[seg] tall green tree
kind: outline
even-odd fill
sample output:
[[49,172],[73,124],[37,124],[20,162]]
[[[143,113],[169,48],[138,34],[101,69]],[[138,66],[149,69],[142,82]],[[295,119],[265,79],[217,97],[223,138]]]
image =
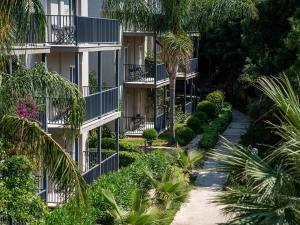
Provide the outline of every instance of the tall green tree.
[[[45,131],[41,127],[42,124],[38,121],[38,113],[45,113],[46,101],[41,101],[49,98],[56,99],[56,106],[59,111],[66,111],[68,113],[65,119],[72,134],[75,135],[83,121],[84,115],[84,99],[76,85],[66,80],[61,76],[53,72],[49,72],[43,64],[38,64],[32,69],[22,67],[12,75],[6,74],[2,74],[2,79],[0,85],[0,137],[15,146],[6,153],[13,155],[26,155],[39,168],[43,168],[47,169],[49,177],[56,183],[60,189],[65,190],[70,194],[74,194],[78,200],[86,200],[86,184],[79,171],[75,162],[69,154]],[[23,103],[24,99],[30,98],[31,103],[29,106]]]
[[235,224],[244,225],[248,224],[275,225],[281,224],[290,225],[300,224],[300,216],[299,212],[300,208],[300,173],[299,169],[300,155],[300,102],[298,94],[293,90],[292,86],[287,77],[273,78],[267,78],[265,77],[260,79],[257,87],[269,98],[273,101],[274,105],[280,109],[276,115],[280,122],[279,124],[268,123],[278,135],[282,138],[282,142],[277,145],[270,147],[272,151],[266,156],[262,158],[258,155],[256,150],[251,147],[246,147],[225,142],[225,147],[229,150],[222,153],[214,153],[215,158],[220,162],[219,170],[230,174],[232,185],[228,186],[224,192],[222,192],[216,201],[225,206],[224,211],[233,215],[228,224]]
[[134,26],[138,30],[149,30],[160,37],[156,40],[161,50],[161,59],[165,65],[170,81],[170,136],[170,144],[175,144],[175,129],[174,125],[175,105],[175,93],[176,75],[179,66],[187,61],[192,51],[192,43],[189,34],[192,30],[200,34],[210,28],[214,27],[227,19],[238,17],[256,17],[256,9],[254,1],[250,0],[160,0],[151,0],[147,1],[143,0],[105,0],[104,8],[111,17],[119,19],[122,23],[124,27]]

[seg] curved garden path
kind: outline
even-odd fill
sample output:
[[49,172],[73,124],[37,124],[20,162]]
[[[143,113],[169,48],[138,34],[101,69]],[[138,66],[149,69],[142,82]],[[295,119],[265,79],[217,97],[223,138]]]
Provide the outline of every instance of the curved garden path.
[[[196,188],[190,192],[188,200],[182,205],[180,210],[177,213],[171,225],[214,225],[227,222],[228,218],[221,213],[222,207],[212,202],[212,200],[220,191],[227,179],[227,175],[224,173],[217,172],[212,169],[216,167],[218,162],[209,157],[204,164],[203,170],[200,170],[196,181]],[[234,143],[238,143],[242,134],[244,134],[249,124],[249,119],[239,111],[233,110],[233,114],[232,121],[223,134],[225,138]],[[200,136],[187,147],[191,150],[197,150]],[[215,151],[224,151],[220,140],[215,147]]]

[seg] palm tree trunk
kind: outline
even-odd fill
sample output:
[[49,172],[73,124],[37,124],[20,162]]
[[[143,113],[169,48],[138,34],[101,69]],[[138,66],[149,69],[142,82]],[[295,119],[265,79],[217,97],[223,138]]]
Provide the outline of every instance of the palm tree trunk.
[[170,145],[174,145],[176,143],[175,134],[175,99],[176,81],[176,74],[170,76],[170,86],[169,84],[170,90],[170,109],[169,116],[170,128],[169,143]]

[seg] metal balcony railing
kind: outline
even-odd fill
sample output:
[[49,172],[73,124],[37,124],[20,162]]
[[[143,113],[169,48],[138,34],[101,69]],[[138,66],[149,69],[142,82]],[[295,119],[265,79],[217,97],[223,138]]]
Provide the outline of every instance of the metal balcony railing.
[[101,176],[107,173],[117,171],[119,166],[119,158],[118,153],[114,153],[116,154],[108,155],[104,160],[103,158],[100,164],[97,164],[86,172],[82,174],[83,177],[87,183],[88,184],[90,184]]
[[125,64],[124,66],[125,72],[125,82],[136,82],[149,83],[153,83],[168,79],[168,76],[164,64],[158,64],[156,65],[157,69],[157,76],[155,76],[155,69],[154,65],[149,64],[149,65],[126,64]]
[[128,132],[126,133],[135,134],[142,134],[144,130],[152,128],[154,128],[154,118],[143,117],[139,116],[128,116],[122,118],[125,129]]
[[86,121],[89,120],[106,115],[109,113],[118,111],[118,87],[114,87],[116,88],[110,88],[101,92],[98,92],[94,94],[85,97],[86,107]]
[[102,18],[97,18],[67,15],[47,15],[47,42],[53,44],[62,45],[66,44],[89,43],[120,43],[120,26],[117,20]]

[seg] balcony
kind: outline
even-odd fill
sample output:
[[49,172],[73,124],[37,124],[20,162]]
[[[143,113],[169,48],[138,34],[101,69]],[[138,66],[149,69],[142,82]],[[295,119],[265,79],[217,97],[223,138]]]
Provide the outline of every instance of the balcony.
[[187,62],[186,66],[179,68],[179,70],[177,74],[177,79],[188,79],[196,77],[199,71],[198,68],[198,58],[192,58]]
[[158,87],[163,86],[169,84],[169,80],[166,69],[164,65],[165,64],[157,64],[156,66],[156,70],[154,65],[144,65],[130,64],[126,64],[124,65],[125,75],[125,83],[126,85],[135,86],[143,86],[147,85],[150,87]]
[[[110,88],[100,91],[95,90],[90,94],[91,89],[87,87],[83,88],[83,92],[85,95],[85,123],[105,116],[111,113],[118,111],[118,87]],[[69,125],[66,122],[69,115],[69,110],[71,109],[60,110],[57,104],[57,98],[49,98],[48,111],[48,124],[59,125]]]
[[47,15],[47,43],[55,45],[77,45],[81,43],[92,43],[96,44],[100,43],[107,44],[120,43],[120,26],[117,20],[102,18],[95,18],[78,16],[62,15]]
[[126,131],[125,135],[132,136],[141,136],[146,129],[154,128],[159,132],[161,132],[166,129],[167,125],[166,117],[166,113],[162,113],[157,116],[156,121],[155,118],[151,118],[138,116],[122,117],[122,122]]

